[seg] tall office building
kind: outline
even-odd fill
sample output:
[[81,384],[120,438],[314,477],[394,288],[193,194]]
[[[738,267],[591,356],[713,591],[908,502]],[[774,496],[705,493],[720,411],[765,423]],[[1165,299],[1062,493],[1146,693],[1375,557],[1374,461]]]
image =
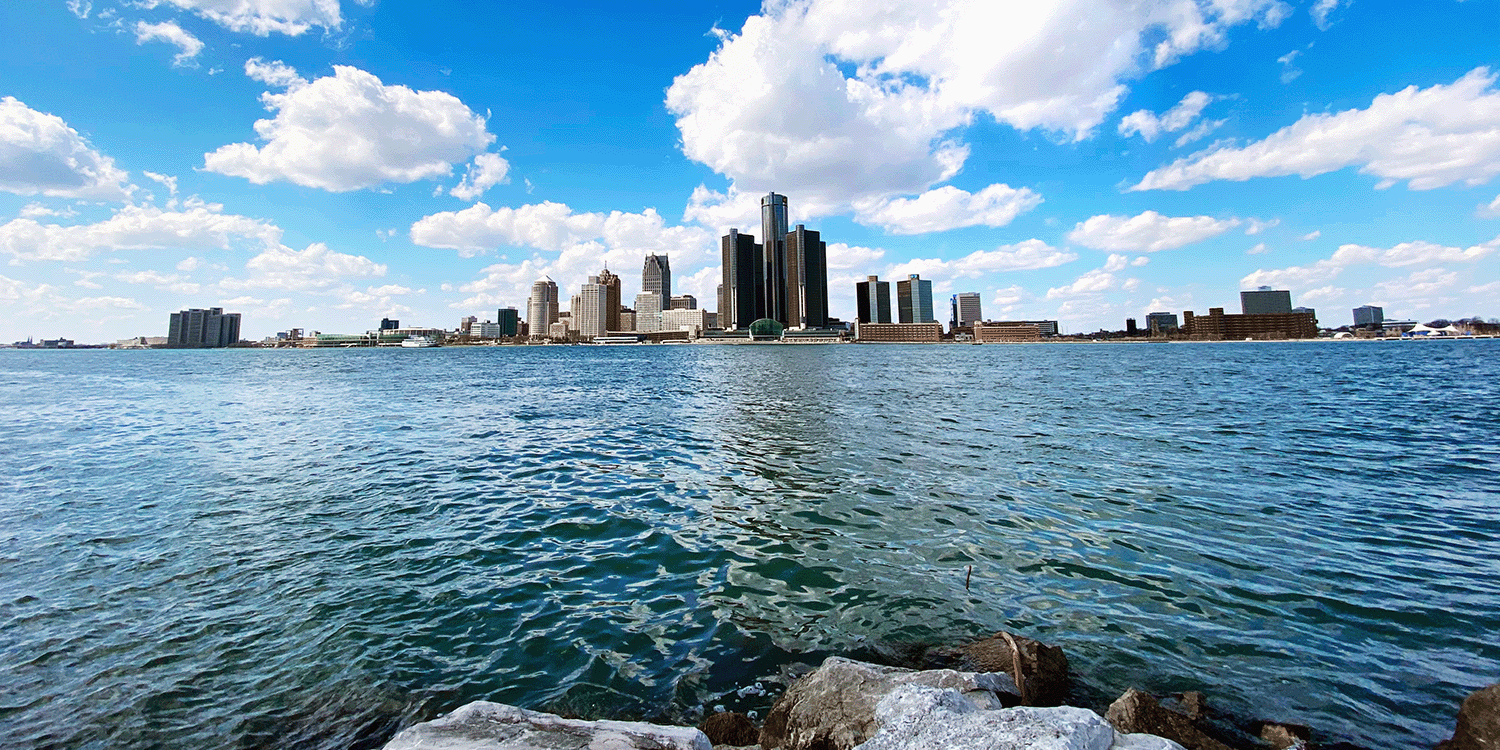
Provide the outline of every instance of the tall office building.
[[1255,291],[1240,291],[1242,307],[1242,314],[1289,314],[1293,313],[1290,296],[1290,292],[1286,290],[1274,290],[1267,286],[1261,286]]
[[765,275],[763,287],[766,298],[766,317],[778,320],[785,327],[788,323],[788,289],[800,285],[796,272],[788,262],[786,247],[786,236],[789,230],[787,197],[773,192],[761,198],[762,234]]
[[401,327],[398,319],[382,318],[380,325],[380,331],[395,330]]
[[1153,334],[1171,331],[1175,331],[1179,329],[1178,314],[1167,312],[1151,312],[1146,317],[1146,327],[1149,332]]
[[637,295],[635,299],[635,331],[643,333],[654,333],[660,330],[663,297],[652,291],[646,291]]
[[609,271],[606,267],[598,276],[598,283],[602,284],[607,288],[606,301],[606,331],[618,331],[625,330],[620,327],[620,312],[622,308],[621,285],[620,277]]
[[667,309],[697,309],[697,299],[692,295],[679,295],[671,298]]
[[513,337],[518,335],[520,330],[520,322],[518,310],[513,307],[500,308],[497,312],[497,324],[500,329],[499,336],[506,337]]
[[877,276],[871,275],[863,282],[856,282],[857,321],[861,323],[892,323],[889,282],[879,281]]
[[746,330],[752,322],[766,316],[764,301],[764,274],[763,249],[751,235],[739,233],[737,229],[732,229],[721,240],[722,288],[719,314],[721,327],[727,330]]
[[1358,328],[1378,328],[1382,327],[1384,320],[1383,307],[1367,305],[1353,309],[1354,326]]
[[583,341],[589,341],[596,337],[605,335],[607,330],[609,287],[601,282],[601,276],[590,276],[575,298],[575,305],[571,312]]
[[671,274],[668,257],[664,255],[646,255],[642,275],[642,292],[653,292],[659,295],[660,300],[671,300]]
[[932,293],[932,280],[921,280],[918,274],[910,274],[906,280],[897,281],[897,295],[898,323],[921,323],[936,322],[933,314]]
[[215,307],[206,309],[188,309],[170,314],[167,345],[171,347],[198,348],[219,348],[233,346],[239,342],[241,317],[239,313],[225,314],[222,308]]
[[550,325],[559,320],[559,304],[557,284],[547,276],[533,283],[531,295],[528,301],[528,323],[533,338],[543,338],[548,335]]
[[969,292],[956,294],[951,297],[950,303],[952,308],[950,325],[954,328],[961,327],[968,327],[982,320],[981,297],[979,293]]
[[787,289],[787,315],[783,325],[791,329],[823,328],[828,325],[827,251],[818,231],[807,230],[800,224],[785,235],[784,252],[790,273]]

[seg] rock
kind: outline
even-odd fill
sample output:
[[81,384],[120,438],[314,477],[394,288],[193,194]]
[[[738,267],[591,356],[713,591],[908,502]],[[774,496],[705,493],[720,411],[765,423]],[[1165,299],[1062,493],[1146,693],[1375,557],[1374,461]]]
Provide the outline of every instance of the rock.
[[1258,735],[1262,741],[1266,742],[1274,750],[1290,750],[1294,748],[1305,748],[1310,739],[1310,729],[1304,726],[1272,723],[1261,723]]
[[384,750],[584,750],[713,750],[708,737],[695,728],[663,726],[638,722],[588,721],[569,719],[502,704],[479,701],[464,706],[441,718],[412,726],[399,733],[384,746]]
[[1070,707],[1045,708],[1025,707],[994,710],[981,710],[956,690],[914,685],[901,685],[893,689],[877,705],[875,718],[880,728],[870,740],[859,746],[859,750],[949,750],[955,748],[982,748],[986,750],[1182,750],[1181,746],[1162,738],[1139,735],[1121,735],[1093,711]]
[[1107,708],[1106,717],[1116,730],[1123,733],[1142,733],[1168,738],[1180,744],[1188,750],[1231,750],[1228,746],[1210,737],[1197,728],[1187,716],[1163,707],[1150,695],[1132,688]]
[[759,731],[749,717],[744,714],[735,712],[722,712],[709,715],[698,727],[715,746],[755,746],[759,740]]
[[1464,700],[1459,712],[1454,736],[1438,746],[1438,750],[1500,750],[1500,682],[1473,693]]
[[[1018,680],[1021,688],[1018,692],[1024,705],[1046,706],[1059,705],[1065,700],[1068,691],[1069,673],[1068,661],[1061,648],[1044,644],[1022,636],[1000,632],[988,638],[957,647],[937,648],[928,651],[923,658],[923,668],[947,668],[964,671],[1005,673]],[[1018,679],[1014,657],[1019,652],[1021,668]]]
[[1199,691],[1187,691],[1181,694],[1179,701],[1179,707],[1182,713],[1195,722],[1204,718],[1207,712],[1207,705],[1205,696]]
[[849,750],[871,738],[880,727],[874,714],[879,701],[899,685],[919,685],[936,688],[950,688],[977,708],[1001,708],[1000,694],[1017,692],[1014,682],[1008,675],[961,672],[949,669],[919,671],[874,665],[831,656],[820,667],[791,686],[776,702],[768,713],[760,734],[760,744],[767,750]]

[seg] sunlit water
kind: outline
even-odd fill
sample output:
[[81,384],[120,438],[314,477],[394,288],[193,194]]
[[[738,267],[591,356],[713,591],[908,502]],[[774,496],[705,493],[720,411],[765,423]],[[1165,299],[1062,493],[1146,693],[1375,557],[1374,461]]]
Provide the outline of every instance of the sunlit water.
[[0,352],[0,515],[0,747],[376,747],[401,727],[481,698],[575,714],[683,721],[717,705],[764,711],[786,665],[833,653],[890,654],[911,643],[954,641],[1004,628],[1064,646],[1079,678],[1075,700],[1099,707],[1131,685],[1161,692],[1198,688],[1234,714],[1308,723],[1328,736],[1379,748],[1429,745],[1448,734],[1460,699],[1500,673],[1500,341],[1352,344],[520,348],[330,351]]

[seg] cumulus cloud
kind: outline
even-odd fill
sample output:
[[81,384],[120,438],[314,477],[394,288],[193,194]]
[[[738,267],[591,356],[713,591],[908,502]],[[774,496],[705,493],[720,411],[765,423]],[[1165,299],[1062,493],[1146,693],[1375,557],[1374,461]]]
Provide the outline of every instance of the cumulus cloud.
[[1341,0],[1316,0],[1310,9],[1310,14],[1315,25],[1321,30],[1326,30],[1332,25],[1331,14],[1342,4],[1349,4]]
[[912,273],[941,280],[961,277],[976,278],[991,272],[1031,270],[1055,267],[1074,261],[1078,256],[1074,253],[1053,247],[1038,239],[1031,239],[1022,242],[1001,246],[993,250],[976,251],[959,259],[951,260],[918,258],[891,267],[887,273],[894,278],[900,278]]
[[483,153],[476,156],[474,160],[469,166],[465,175],[459,184],[449,191],[451,195],[465,201],[475,201],[487,190],[495,185],[507,182],[509,163],[497,153]]
[[1255,255],[1268,253],[1270,248],[1263,242],[1257,244],[1246,251],[1246,255]]
[[1464,248],[1445,246],[1423,241],[1401,243],[1389,248],[1378,248],[1354,244],[1344,244],[1330,257],[1305,266],[1294,266],[1278,269],[1260,269],[1244,277],[1241,281],[1242,287],[1249,288],[1264,285],[1286,288],[1311,286],[1323,284],[1339,276],[1349,267],[1360,265],[1377,265],[1392,268],[1439,264],[1468,263],[1484,259],[1495,253],[1500,247],[1500,236],[1488,242]]
[[165,274],[152,270],[145,270],[136,272],[124,272],[115,274],[114,278],[123,282],[133,284],[148,284],[160,289],[182,294],[197,294],[201,289],[201,285],[190,281],[187,277],[180,274]]
[[1142,72],[1142,60],[1157,69],[1200,49],[1223,46],[1229,27],[1254,20],[1268,27],[1284,18],[1288,7],[1278,0],[1132,2],[1128,0],[1045,0],[1025,4],[967,0],[913,3],[902,0],[786,0],[768,3],[736,33],[719,31],[720,46],[708,59],[674,80],[665,99],[680,131],[684,154],[724,175],[749,194],[775,189],[834,206],[920,193],[958,173],[970,151],[955,133],[983,112],[1019,130],[1040,129],[1064,138],[1083,139],[1113,111],[1126,90],[1123,81]]
[[1173,249],[1205,240],[1223,233],[1241,224],[1238,218],[1218,219],[1208,216],[1184,217],[1167,217],[1151,209],[1133,217],[1106,215],[1094,216],[1078,224],[1068,235],[1069,240],[1093,249],[1130,252],[1153,252]]
[[82,312],[92,313],[91,322],[97,322],[97,316],[119,311],[127,313],[149,309],[135,299],[112,295],[75,298],[66,297],[58,287],[46,283],[32,284],[0,275],[0,304],[11,308],[14,314],[42,319],[53,319],[67,317]]
[[135,28],[136,40],[138,45],[154,41],[164,42],[176,46],[179,51],[174,57],[173,63],[175,67],[195,66],[194,58],[204,49],[204,43],[173,22],[169,21],[153,24],[140,21]]
[[1188,94],[1176,105],[1159,116],[1144,108],[1122,118],[1118,125],[1119,135],[1127,137],[1138,133],[1148,144],[1164,133],[1181,131],[1196,121],[1204,108],[1213,101],[1213,97],[1203,91],[1193,91]]
[[272,87],[285,88],[305,84],[306,80],[292,67],[278,60],[267,62],[262,58],[257,56],[249,59],[245,62],[244,69],[246,76]]
[[852,269],[867,268],[885,256],[885,250],[856,246],[851,246],[844,243],[827,243],[827,265],[829,269],[845,270]]
[[225,213],[221,205],[190,200],[176,210],[166,210],[150,205],[125,205],[107,219],[96,223],[71,225],[43,224],[28,218],[18,218],[0,226],[0,252],[11,255],[14,261],[82,261],[102,251],[213,247],[226,248],[236,239],[253,239],[263,243],[278,241],[281,229],[261,220]]
[[386,274],[388,266],[374,262],[365,256],[342,253],[329,249],[325,243],[313,243],[300,251],[277,243],[248,260],[245,266],[248,273],[245,278],[230,278],[220,281],[219,286],[225,290],[272,289],[288,291],[317,292],[341,284],[351,278],[358,279],[380,277]]
[[1031,210],[1042,202],[1042,196],[1025,187],[1017,189],[1004,184],[993,184],[973,194],[952,186],[945,186],[928,191],[913,199],[901,198],[855,203],[856,221],[862,224],[878,226],[893,234],[906,235],[945,231],[956,228],[980,225],[998,227],[1006,225],[1021,213]]
[[113,160],[90,147],[86,140],[60,117],[35,111],[13,97],[0,98],[0,190],[21,195],[45,195],[54,197],[111,200],[123,200],[129,197],[129,189],[124,184],[128,178],[127,173],[115,167]]
[[[451,175],[452,165],[485,151],[494,139],[484,120],[455,97],[440,91],[416,91],[401,85],[384,85],[376,76],[354,67],[336,65],[334,75],[291,86],[283,93],[266,92],[261,99],[275,118],[256,121],[254,128],[264,144],[234,143],[205,154],[205,169],[223,174],[243,177],[258,185],[280,180],[340,193],[390,182],[405,183]],[[288,80],[285,73],[247,64],[247,74],[280,81]]]
[[1461,181],[1470,186],[1484,184],[1500,172],[1500,93],[1494,90],[1496,75],[1481,66],[1449,85],[1438,84],[1424,90],[1412,86],[1395,93],[1378,95],[1367,109],[1352,109],[1334,114],[1309,114],[1263,140],[1243,147],[1215,146],[1147,173],[1130,191],[1158,189],[1183,190],[1215,180],[1245,181],[1255,177],[1299,175],[1305,179],[1354,165],[1362,173],[1381,178],[1376,187],[1381,190],[1405,179],[1412,190],[1428,190]]
[[338,29],[343,24],[338,0],[165,0],[172,5],[189,11],[231,30],[265,36],[273,32],[295,37],[315,26],[330,30]]
[[1317,239],[1321,237],[1321,230],[1314,230],[1306,234],[1301,238],[1304,241],[1311,241]]
[[38,202],[32,202],[25,205],[19,212],[20,217],[33,219],[49,217],[71,218],[77,215],[76,209],[69,207],[64,207],[60,209],[55,209]]
[[1247,225],[1245,231],[1245,235],[1256,235],[1268,229],[1274,228],[1281,223],[1280,219],[1263,220],[1252,218],[1246,221]]

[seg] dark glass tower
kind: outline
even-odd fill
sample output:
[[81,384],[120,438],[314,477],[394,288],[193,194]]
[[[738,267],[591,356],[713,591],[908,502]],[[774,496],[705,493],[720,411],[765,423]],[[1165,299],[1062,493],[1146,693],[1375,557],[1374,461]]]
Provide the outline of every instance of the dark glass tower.
[[745,329],[757,319],[765,317],[765,265],[762,245],[756,244],[752,235],[740,234],[737,229],[732,229],[721,240],[722,286],[720,316],[720,326],[726,330]]
[[866,281],[856,283],[857,320],[861,323],[891,323],[890,284],[885,281],[879,281],[877,276],[868,276]]
[[819,232],[808,230],[800,224],[785,236],[785,253],[790,274],[787,290],[788,310],[787,326],[791,328],[820,328],[828,326],[827,252],[825,243],[821,241]]
[[766,316],[777,320],[785,326],[790,326],[788,298],[788,290],[799,282],[795,280],[796,273],[788,263],[785,238],[789,231],[786,196],[772,192],[761,198],[762,235],[765,271]]

